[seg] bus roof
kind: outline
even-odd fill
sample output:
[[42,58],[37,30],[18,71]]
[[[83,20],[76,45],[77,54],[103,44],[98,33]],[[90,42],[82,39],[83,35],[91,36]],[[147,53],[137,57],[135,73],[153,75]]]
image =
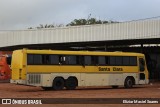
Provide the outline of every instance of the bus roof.
[[22,50],[15,50],[18,51],[23,51],[24,53],[33,54],[55,54],[60,55],[58,54],[69,55],[103,55],[101,56],[105,55],[120,56],[144,56],[144,54],[140,53],[126,52],[108,52],[94,51],[71,51],[57,50],[36,50],[24,49]]

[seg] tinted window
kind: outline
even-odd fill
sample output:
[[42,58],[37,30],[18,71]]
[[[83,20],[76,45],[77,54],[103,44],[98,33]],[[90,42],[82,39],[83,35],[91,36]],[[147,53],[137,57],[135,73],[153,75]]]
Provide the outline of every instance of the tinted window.
[[75,56],[77,57],[76,60],[77,65],[84,65],[85,64],[84,61],[84,56]]
[[125,66],[126,65],[130,65],[130,57],[123,57],[123,65]]
[[28,54],[27,57],[27,64],[29,65],[33,65],[31,64],[37,65],[42,64],[42,55],[40,55]]
[[66,64],[68,64],[75,65],[76,63],[76,56],[66,56]]
[[34,55],[34,64],[42,64],[42,55]]
[[50,55],[42,55],[42,64],[46,65],[50,64],[51,60],[50,62]]
[[80,56],[76,55],[78,56],[70,55],[48,55],[42,54],[44,55],[34,54],[28,54],[27,57],[27,64],[30,65],[34,64],[35,65],[42,65],[40,64],[47,65],[52,64],[52,65],[56,64],[57,66],[57,64],[72,65],[103,65],[120,66],[136,66],[137,64],[137,57],[133,56],[122,56],[124,57],[120,56]]
[[85,56],[85,65],[91,65],[91,56]]
[[130,58],[130,65],[134,65],[133,66],[137,65],[137,57],[133,57],[135,56],[131,57]]
[[51,64],[59,64],[59,56],[57,55],[50,55],[50,60]]
[[118,57],[120,56],[116,57],[115,56],[116,61],[116,65],[123,65],[122,58],[123,57]]
[[64,56],[60,55],[59,58],[60,65],[61,64],[66,64],[66,56]]
[[113,56],[109,57],[109,64],[112,65],[116,65],[116,57],[111,57]]
[[105,65],[106,63],[106,61],[105,56],[99,56],[98,59],[98,64],[101,65]]
[[96,56],[91,56],[91,65],[98,65],[98,57]]
[[113,65],[117,66],[115,65],[120,66],[136,66],[137,64],[137,57],[129,56],[122,56],[124,57],[120,56],[110,56],[109,59],[109,65],[115,66]]
[[110,60],[109,56],[107,56],[105,57],[106,65],[109,65],[110,64]]
[[143,58],[139,58],[139,67],[141,72],[143,72],[145,69],[145,62]]
[[33,56],[34,55],[27,55],[27,64],[29,65],[34,64],[34,60],[32,59],[34,59]]

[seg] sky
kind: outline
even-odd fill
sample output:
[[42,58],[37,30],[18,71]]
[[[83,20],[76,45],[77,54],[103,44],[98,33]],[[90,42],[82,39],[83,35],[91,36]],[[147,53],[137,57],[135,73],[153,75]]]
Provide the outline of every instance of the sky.
[[128,21],[147,18],[158,16],[160,16],[160,0],[0,0],[0,30],[17,30],[26,29],[30,27],[36,27],[40,25],[38,24],[67,24],[75,19],[85,18],[86,19],[90,16],[99,19],[103,20],[124,21]]

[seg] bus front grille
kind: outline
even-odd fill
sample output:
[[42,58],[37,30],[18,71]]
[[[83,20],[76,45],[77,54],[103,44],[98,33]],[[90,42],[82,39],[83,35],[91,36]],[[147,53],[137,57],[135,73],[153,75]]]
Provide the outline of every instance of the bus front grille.
[[39,74],[29,74],[28,77],[28,83],[31,84],[40,84],[41,80],[41,75]]

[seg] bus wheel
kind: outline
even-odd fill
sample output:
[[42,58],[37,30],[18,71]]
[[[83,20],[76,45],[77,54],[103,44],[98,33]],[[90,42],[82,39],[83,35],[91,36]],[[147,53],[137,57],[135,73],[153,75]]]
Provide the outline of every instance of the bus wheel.
[[117,86],[112,86],[112,88],[117,89],[119,87]]
[[53,89],[56,90],[62,90],[64,87],[64,79],[61,77],[56,77],[53,81]]
[[65,85],[66,89],[70,90],[74,90],[78,84],[77,81],[77,79],[73,77],[69,77],[65,82]]
[[125,80],[124,84],[125,88],[132,88],[133,84],[132,78],[129,77],[128,76]]
[[51,87],[41,87],[42,89],[48,91],[46,90],[51,90],[53,88]]

